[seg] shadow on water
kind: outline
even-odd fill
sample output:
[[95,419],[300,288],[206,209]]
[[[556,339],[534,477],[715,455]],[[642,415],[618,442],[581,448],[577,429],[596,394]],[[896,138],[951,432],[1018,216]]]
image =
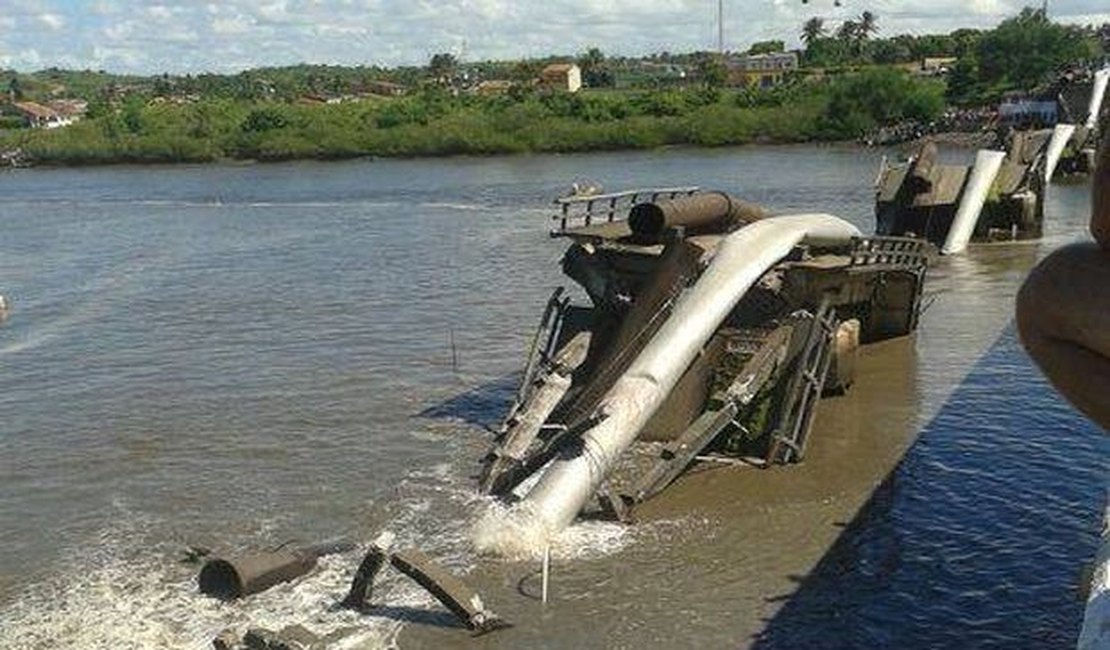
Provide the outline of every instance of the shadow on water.
[[489,430],[498,425],[512,401],[520,383],[521,373],[514,372],[469,389],[422,410],[417,416],[435,419],[456,419],[471,425]]
[[1011,325],[993,345],[924,430],[898,467],[889,474],[809,575],[799,577],[796,592],[767,600],[786,602],[753,641],[755,648],[951,648],[1058,648],[1074,646],[1082,619],[1082,569],[1095,555],[1104,496],[1104,459],[1110,448],[1104,433],[1057,397],[1021,349]]

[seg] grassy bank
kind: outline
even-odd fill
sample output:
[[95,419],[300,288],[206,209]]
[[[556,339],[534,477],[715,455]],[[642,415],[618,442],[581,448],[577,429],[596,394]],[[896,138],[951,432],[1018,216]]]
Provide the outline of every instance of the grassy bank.
[[226,159],[272,160],[580,151],[643,148],[675,144],[715,146],[762,142],[786,143],[854,138],[881,122],[905,119],[930,119],[943,109],[943,85],[919,80],[885,68],[825,83],[804,83],[768,90],[697,88],[648,92],[591,91],[572,95],[519,92],[496,97],[452,96],[432,88],[415,96],[326,105],[211,99],[180,105],[133,102],[58,130],[0,130],[0,149],[21,148],[33,163],[68,165],[128,162],[198,162]]

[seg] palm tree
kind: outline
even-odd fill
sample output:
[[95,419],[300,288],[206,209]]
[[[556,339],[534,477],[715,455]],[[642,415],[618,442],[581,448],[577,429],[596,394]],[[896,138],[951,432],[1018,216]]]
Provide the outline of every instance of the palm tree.
[[837,38],[842,41],[854,41],[857,37],[859,26],[855,21],[845,20],[837,30],[836,35]]
[[808,49],[811,43],[824,36],[827,32],[822,18],[818,17],[811,17],[803,26],[801,37]]
[[861,15],[857,27],[857,37],[861,40],[865,40],[878,31],[877,20],[877,16],[870,11],[864,11]]

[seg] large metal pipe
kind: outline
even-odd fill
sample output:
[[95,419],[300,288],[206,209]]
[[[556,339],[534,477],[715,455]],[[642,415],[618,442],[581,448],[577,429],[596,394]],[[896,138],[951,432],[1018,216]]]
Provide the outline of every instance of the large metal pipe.
[[919,194],[927,193],[933,190],[932,178],[934,169],[937,165],[938,151],[936,144],[928,140],[922,147],[912,164],[906,179],[911,195],[915,196]]
[[1048,144],[1046,148],[1046,157],[1044,173],[1044,179],[1046,182],[1051,181],[1055,171],[1063,152],[1076,130],[1075,125],[1069,124],[1057,124],[1054,128]]
[[223,600],[232,600],[263,591],[278,584],[292,580],[306,574],[315,568],[319,558],[325,555],[345,552],[353,549],[355,545],[345,542],[329,542],[313,546],[253,553],[231,558],[214,558],[205,563],[198,576],[198,586],[202,593]]
[[631,208],[628,220],[629,226],[633,233],[640,236],[659,237],[670,227],[682,226],[691,231],[702,231],[708,229],[715,229],[721,232],[728,230],[730,226],[747,224],[771,216],[764,208],[721,192],[707,192],[693,195],[637,204]]
[[996,178],[1006,154],[1000,151],[980,150],[977,155],[957,211],[941,252],[945,254],[959,253],[965,250],[973,233],[983,206]]
[[550,538],[572,522],[604,480],[619,457],[628,448],[717,329],[747,291],[765,273],[802,242],[818,245],[840,245],[861,234],[856,227],[832,215],[810,214],[767,218],[744,227],[724,238],[705,272],[677,303],[671,315],[625,373],[608,392],[596,411],[599,423],[582,435],[581,444],[552,463],[517,508],[519,513],[531,520],[529,534]]
[[1107,87],[1108,81],[1110,81],[1110,67],[1099,70],[1095,73],[1092,94],[1090,98],[1087,117],[1085,125],[1088,129],[1093,129],[1097,127]]

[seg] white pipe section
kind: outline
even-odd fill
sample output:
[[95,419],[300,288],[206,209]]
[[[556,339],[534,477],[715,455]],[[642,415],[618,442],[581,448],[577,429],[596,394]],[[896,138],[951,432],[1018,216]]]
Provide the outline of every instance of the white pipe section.
[[807,214],[767,218],[744,227],[723,239],[706,271],[679,300],[672,313],[622,377],[612,387],[596,409],[601,422],[583,434],[581,447],[554,460],[520,504],[541,528],[533,532],[550,538],[570,524],[591,498],[623,452],[630,446],[707,342],[750,287],[799,243],[842,245],[861,233],[855,226],[828,214]]
[[1005,157],[1005,153],[991,150],[979,150],[976,159],[952,224],[941,252],[945,254],[959,253],[965,250],[979,218],[980,213]]
[[1070,124],[1057,124],[1054,128],[1053,132],[1046,149],[1046,162],[1044,172],[1044,181],[1049,182],[1052,178],[1063,152],[1075,131],[1076,127]]
[[1101,542],[1096,556],[1086,604],[1084,618],[1077,646],[1077,650],[1098,650],[1110,647],[1110,504],[1105,511]]
[[1087,117],[1085,125],[1088,129],[1094,129],[1098,124],[1098,119],[1101,111],[1108,82],[1110,79],[1110,67],[1102,69],[1095,73],[1092,94],[1090,98]]

